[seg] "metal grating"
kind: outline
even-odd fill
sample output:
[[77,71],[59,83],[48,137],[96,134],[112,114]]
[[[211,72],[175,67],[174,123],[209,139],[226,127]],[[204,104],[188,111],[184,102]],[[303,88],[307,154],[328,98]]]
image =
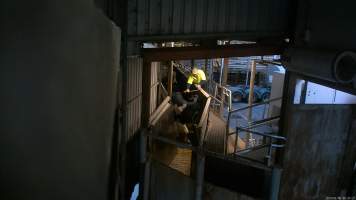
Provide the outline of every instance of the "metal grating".
[[128,32],[129,38],[136,40],[141,40],[153,38],[160,39],[169,37],[173,39],[198,37],[227,37],[236,36],[237,39],[250,38],[256,38],[278,36],[284,36],[288,29],[289,9],[290,0],[133,0],[128,2]]

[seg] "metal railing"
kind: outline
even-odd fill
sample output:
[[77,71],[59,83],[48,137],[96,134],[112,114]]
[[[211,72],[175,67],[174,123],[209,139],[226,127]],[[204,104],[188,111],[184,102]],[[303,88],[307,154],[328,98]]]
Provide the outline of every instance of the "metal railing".
[[[271,124],[280,119],[280,116],[276,116],[259,120],[260,121],[249,122],[248,126],[243,127],[243,126],[236,125],[236,131],[230,133],[230,126],[231,118],[232,114],[240,112],[245,110],[252,109],[258,106],[265,105],[275,101],[282,100],[281,96],[280,98],[270,99],[270,100],[248,106],[242,108],[231,110],[228,113],[227,121],[226,125],[225,146],[224,151],[226,156],[230,154],[227,152],[228,142],[228,138],[232,135],[236,135],[235,139],[234,150],[231,154],[235,156],[244,157],[243,154],[264,148],[268,148],[267,155],[265,155],[265,159],[264,163],[271,167],[273,158],[272,159],[273,150],[279,148],[283,148],[287,138],[281,136],[275,135],[271,133],[266,133],[253,130],[255,128],[264,125]],[[247,134],[262,136],[263,140],[262,144],[257,145],[249,141],[245,141],[246,147],[240,150],[237,148],[240,132],[244,132]],[[257,162],[261,161],[250,158],[245,157],[245,158]]]
[[[232,110],[232,92],[231,90],[212,80],[209,80],[209,82],[208,86],[203,90],[205,91],[209,94],[212,99],[211,104],[210,103],[212,110],[221,115],[222,115],[224,111],[224,109],[226,106],[229,112]],[[189,74],[190,68],[181,64],[177,63],[173,63],[173,66],[177,68],[177,69],[186,76],[190,75]]]
[[224,114],[225,107],[226,107],[228,112],[230,112],[232,109],[232,91],[225,87],[213,81],[211,81],[211,84],[213,88],[212,92],[213,94],[212,96],[210,92],[210,97],[212,98],[211,107],[216,114],[217,112],[220,116]]
[[[255,107],[264,105],[263,118],[265,114],[266,105],[272,102],[277,101],[282,99],[281,97],[273,99],[241,108],[235,109],[232,108],[232,92],[227,88],[217,83],[213,82],[208,89],[211,100],[209,104],[210,108],[208,112],[211,111],[220,116],[220,118],[224,120],[226,124],[226,133],[224,137],[224,152],[221,154],[228,158],[234,157],[238,157],[258,163],[263,164],[267,164],[267,167],[271,166],[273,150],[277,148],[283,148],[286,138],[270,133],[266,133],[253,130],[255,128],[263,125],[270,124],[278,120],[280,116],[272,117],[253,122],[249,122],[248,126],[243,127],[243,126],[236,125],[235,130],[236,131],[230,132],[231,119],[232,115],[246,110],[255,108]],[[239,140],[239,135],[243,132],[253,135],[261,136],[263,140],[262,144],[257,145],[249,141],[245,141],[247,145],[244,149],[238,149],[237,147]],[[245,153],[260,149],[263,148],[268,148],[268,152],[265,156],[266,160],[264,163],[244,156]],[[227,152],[228,144],[228,140],[230,135],[236,135],[234,143],[233,152],[229,153]],[[187,74],[187,69],[180,65],[181,64],[174,63],[174,66],[180,71],[185,74]],[[202,140],[200,141],[200,145],[204,144],[207,128],[202,134]],[[178,146],[191,149],[195,147],[188,145],[181,144],[176,146]],[[212,153],[202,146],[201,146],[199,151],[203,151],[207,153]],[[161,83],[160,83],[164,95],[167,95],[167,92],[163,90],[165,89]],[[222,115],[227,113],[227,118],[225,119]],[[168,140],[166,139],[160,138],[163,140]]]

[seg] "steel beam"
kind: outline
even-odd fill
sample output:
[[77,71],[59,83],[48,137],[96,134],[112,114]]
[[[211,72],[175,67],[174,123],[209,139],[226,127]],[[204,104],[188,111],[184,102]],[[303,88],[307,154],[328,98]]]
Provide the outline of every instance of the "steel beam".
[[228,33],[230,32],[220,33],[205,33],[199,34],[201,33],[183,34],[167,34],[145,35],[129,35],[128,38],[129,41],[139,41],[143,42],[148,41],[172,41],[193,40],[221,40],[226,39],[231,40],[235,40],[254,41],[264,39],[276,39],[281,40],[288,37],[288,33],[282,33],[279,31],[263,31],[259,32],[253,31],[255,32],[247,31],[240,31],[236,32]]
[[277,55],[282,54],[285,48],[283,45],[277,46],[266,45],[252,44],[241,44],[237,45],[229,45],[210,47],[204,47],[200,46],[194,47],[177,47],[173,48],[169,47],[163,48],[151,48],[143,49],[143,57],[146,62],[163,61],[178,60],[201,59],[220,58],[239,57],[252,56],[273,55]]

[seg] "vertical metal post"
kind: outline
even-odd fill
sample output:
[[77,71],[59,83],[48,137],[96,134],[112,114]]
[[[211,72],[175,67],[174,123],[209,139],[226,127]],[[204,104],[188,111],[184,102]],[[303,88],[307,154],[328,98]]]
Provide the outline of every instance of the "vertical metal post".
[[213,75],[213,70],[214,72],[213,67],[213,59],[208,60],[210,61],[209,64],[210,62],[209,67],[209,81],[208,79],[209,83],[209,88],[210,92],[208,92],[212,94],[213,93],[212,89],[213,91],[212,85],[214,84],[212,84],[214,79],[212,78],[214,78]]
[[205,154],[204,156],[201,152],[197,152],[197,157],[196,174],[196,189],[195,193],[196,195],[195,199],[198,200],[203,200],[203,188],[204,184],[205,162]]
[[209,74],[208,69],[207,71],[208,67],[208,59],[205,59],[205,63],[203,67],[203,72],[204,70],[205,74],[208,74],[207,78],[208,76],[209,78]]
[[231,90],[228,91],[228,95],[229,99],[228,97],[229,107],[229,112],[233,111],[232,110],[232,94]]
[[152,67],[151,62],[148,62],[144,60],[143,62],[142,85],[142,109],[141,126],[144,128],[148,127],[150,115],[151,95],[151,89],[152,79],[151,81]]
[[228,85],[227,84],[228,77],[229,67],[229,58],[225,58],[224,60],[223,58],[223,70],[222,81],[221,85],[224,86]]
[[234,155],[235,155],[237,148],[239,137],[239,131],[240,130],[236,129],[236,135],[235,133],[236,139],[235,137],[234,151]]
[[219,81],[220,86],[222,83],[223,76],[224,62],[224,58],[221,58],[220,72]]
[[148,156],[147,149],[147,137],[145,134],[146,130],[144,129],[142,129],[140,133],[140,165],[142,166],[141,175],[140,188],[141,188],[139,193],[140,199],[147,200],[148,200],[148,198],[150,187],[150,174],[151,160]]
[[215,112],[216,110],[216,103],[217,91],[218,93],[217,88],[217,84],[215,84],[214,91],[214,99],[213,103],[214,107],[213,106],[214,110]]
[[171,61],[170,64],[168,75],[168,85],[167,83],[168,87],[168,96],[172,96],[173,84],[173,61]]
[[[256,62],[252,60],[251,69],[250,86],[249,91],[248,106],[251,106],[253,106],[252,105],[254,101],[254,84],[256,72]],[[252,107],[250,107],[248,110],[248,121],[249,125],[251,124],[252,120]],[[251,133],[247,133],[246,136],[246,141],[248,145],[249,147],[250,145],[250,141],[252,137],[250,136],[252,135]]]
[[[222,60],[222,67],[223,65],[222,72],[222,80],[220,85],[222,86],[226,86],[227,84],[228,74],[229,68],[228,70],[229,64],[229,59],[227,58],[223,59]],[[221,87],[221,101],[222,101],[220,109],[220,115],[222,115],[223,117],[224,111],[224,105],[225,101],[226,91],[224,87]]]
[[272,149],[273,151],[272,146],[272,138],[269,138],[268,142],[269,142],[268,150],[266,158],[266,163],[269,168],[272,164]]
[[145,164],[144,174],[144,178],[143,193],[143,200],[148,200],[149,198],[150,185],[151,165],[151,158],[149,155],[148,157]]
[[[248,84],[249,74],[250,70],[249,69],[251,68],[246,66],[246,76],[245,82],[245,86],[246,88]],[[249,62],[250,64],[250,60],[249,58]]]
[[[278,135],[281,136],[285,136],[284,129],[286,122],[288,114],[287,108],[289,104],[290,104],[294,101],[293,100],[292,96],[294,96],[295,90],[294,92],[296,78],[292,76],[292,75],[287,68],[285,75],[283,87],[283,95],[281,109],[280,113],[279,128]],[[283,158],[284,150],[279,148],[276,149],[275,158],[275,163],[281,166],[283,166]]]
[[228,146],[227,148],[228,143],[228,139],[230,134],[230,122],[231,118],[232,104],[231,96],[232,94],[230,90],[225,92],[228,93],[228,105],[229,103],[228,108],[228,115],[226,125],[226,133],[224,143],[224,152],[226,156],[228,152]]
[[267,104],[268,104],[270,103],[266,103],[264,104],[263,113],[261,119],[262,121],[266,116],[265,117],[266,114],[266,110]]
[[[146,128],[148,127],[149,123],[150,114],[151,96],[151,82],[152,63],[144,60],[143,62],[142,87],[142,104],[141,109],[142,107],[141,116],[141,126],[142,128],[147,130]],[[140,186],[143,187],[141,194],[140,194],[144,200],[149,198],[148,197],[149,185],[150,167],[151,163],[150,164],[150,159],[147,160],[147,152],[146,154],[147,146],[146,148],[147,142],[146,137],[142,137],[141,150],[141,161],[144,162],[143,178],[141,178],[143,185]]]
[[229,128],[230,122],[231,114],[229,110],[226,124],[226,128],[224,142],[224,154],[227,155],[228,153],[228,140],[230,132],[229,129],[230,131],[230,126]]
[[270,193],[269,200],[278,200],[278,198],[280,186],[281,177],[282,171],[280,168],[273,168],[272,173],[271,181],[270,186]]

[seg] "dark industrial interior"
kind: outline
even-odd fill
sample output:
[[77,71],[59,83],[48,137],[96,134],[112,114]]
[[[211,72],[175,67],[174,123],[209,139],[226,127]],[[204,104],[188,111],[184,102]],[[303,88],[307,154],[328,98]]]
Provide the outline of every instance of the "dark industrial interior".
[[0,0],[0,200],[202,200],[356,200],[356,1],[306,0],[72,0],[48,1]]

